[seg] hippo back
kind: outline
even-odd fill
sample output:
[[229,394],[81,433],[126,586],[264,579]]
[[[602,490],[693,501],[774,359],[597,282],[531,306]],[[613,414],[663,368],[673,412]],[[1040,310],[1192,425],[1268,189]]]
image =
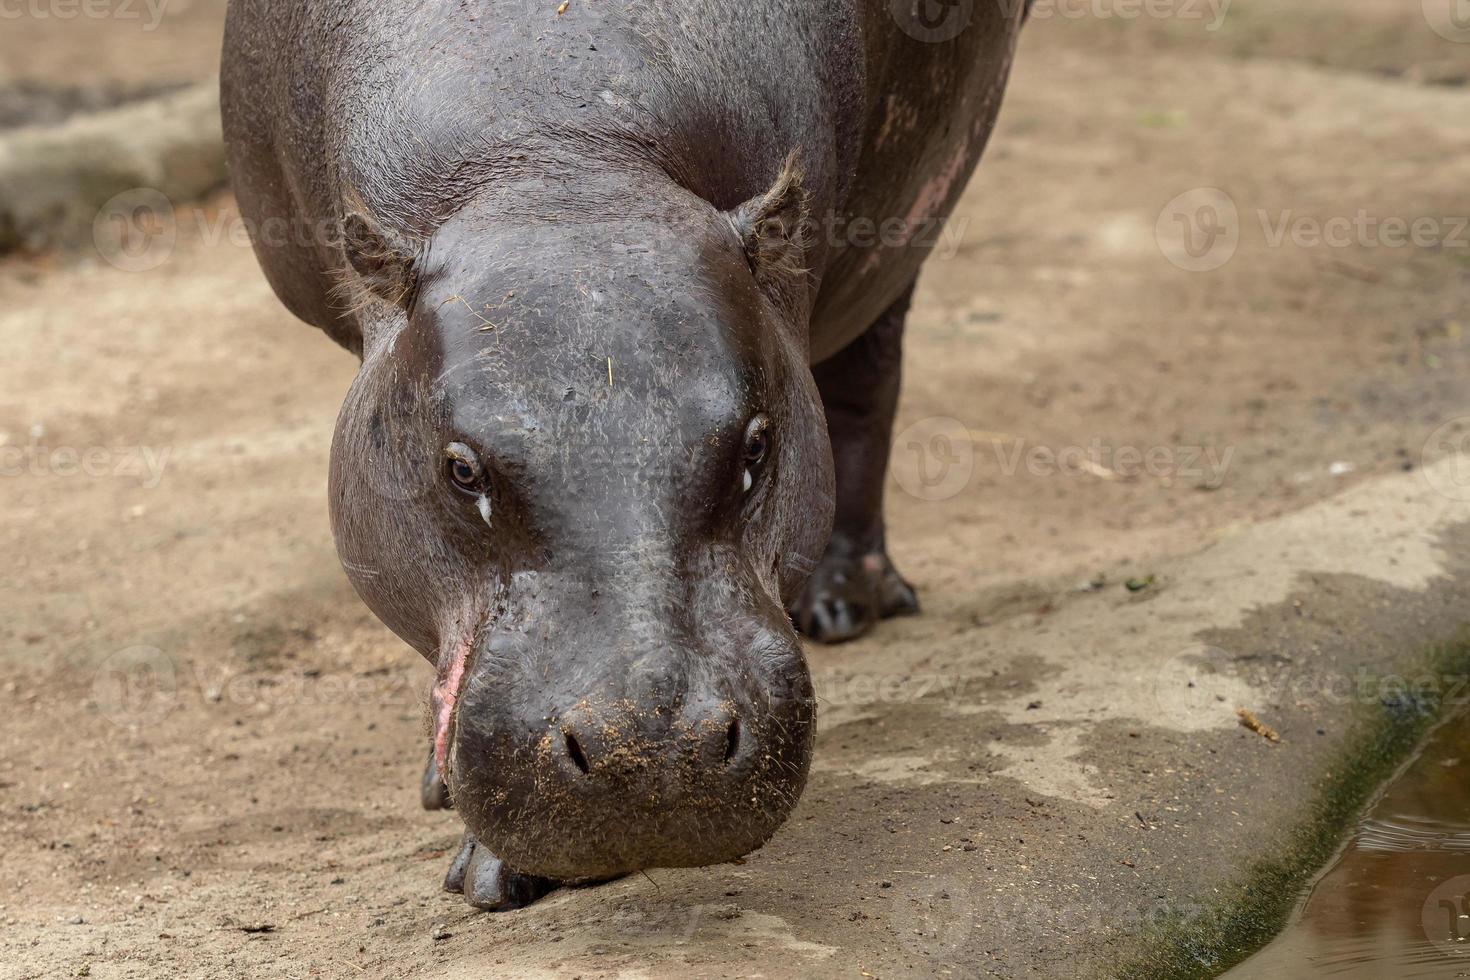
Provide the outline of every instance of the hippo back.
[[[686,0],[677,4],[573,0],[562,15],[540,0],[484,0],[469,4],[380,4],[365,0],[237,0],[230,5],[222,77],[225,132],[237,195],[266,275],[288,309],[360,353],[360,328],[335,291],[346,264],[336,234],[347,201],[362,206],[405,239],[424,241],[470,199],[499,194],[505,208],[556,219],[559,188],[632,169],[664,176],[724,210],[766,190],[793,149],[802,153],[811,208],[818,227],[808,262],[819,289],[810,331],[813,361],[844,347],[912,283],[929,251],[933,230],[955,204],[993,123],[1022,15],[1019,0],[934,4],[929,0],[857,0],[812,5],[769,0]],[[578,220],[618,220],[620,202],[610,193],[600,215],[567,212]]]

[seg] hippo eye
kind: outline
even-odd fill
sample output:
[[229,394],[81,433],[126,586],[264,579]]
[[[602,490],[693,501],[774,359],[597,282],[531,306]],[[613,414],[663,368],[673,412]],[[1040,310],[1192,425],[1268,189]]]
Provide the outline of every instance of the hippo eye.
[[762,429],[752,435],[745,448],[744,461],[747,467],[757,467],[766,459],[769,449],[769,435]]
[[743,490],[748,493],[754,488],[755,479],[769,455],[772,438],[768,419],[764,416],[758,416],[748,425],[743,453]]
[[477,455],[468,447],[460,443],[453,443],[445,448],[446,474],[450,482],[459,490],[469,494],[478,495],[483,492],[484,472]]

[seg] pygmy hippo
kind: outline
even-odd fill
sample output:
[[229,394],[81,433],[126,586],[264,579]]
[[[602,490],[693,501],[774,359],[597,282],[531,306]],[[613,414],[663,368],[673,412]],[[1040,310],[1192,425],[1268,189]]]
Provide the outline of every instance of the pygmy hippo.
[[225,41],[222,108],[235,189],[265,274],[288,309],[362,358],[334,431],[330,512],[340,558],[356,590],[383,622],[436,666],[425,804],[455,807],[467,832],[446,884],[480,908],[515,908],[561,883],[592,882],[655,866],[698,866],[734,860],[764,844],[792,811],[806,780],[814,739],[815,697],[797,634],[836,643],[919,607],[886,551],[882,505],[905,322],[914,283],[992,130],[1024,13],[1024,0],[460,0],[454,3],[382,3],[375,0],[232,0]]

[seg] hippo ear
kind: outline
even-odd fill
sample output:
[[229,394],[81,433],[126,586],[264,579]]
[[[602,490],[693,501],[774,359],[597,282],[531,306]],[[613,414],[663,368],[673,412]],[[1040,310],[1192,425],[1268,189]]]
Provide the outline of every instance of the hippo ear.
[[774,184],[767,192],[743,204],[729,215],[742,242],[748,262],[760,285],[778,302],[790,302],[805,289],[808,277],[807,261],[811,235],[811,225],[807,194],[803,185],[804,168],[798,150],[790,155]]
[[408,245],[384,229],[363,211],[349,210],[342,220],[342,243],[346,257],[365,285],[373,294],[393,305],[407,308],[417,285],[415,257]]

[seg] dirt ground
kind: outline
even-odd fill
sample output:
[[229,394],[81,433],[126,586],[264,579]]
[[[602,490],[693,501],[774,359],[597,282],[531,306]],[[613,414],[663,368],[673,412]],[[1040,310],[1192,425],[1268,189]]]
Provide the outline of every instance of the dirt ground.
[[[1092,754],[1087,785],[1052,777],[1002,744],[1080,748],[1068,719],[1027,707],[1052,667],[1011,641],[1090,601],[1079,582],[1125,603],[1123,586],[1252,527],[1418,464],[1433,431],[1470,410],[1470,228],[1470,93],[1460,86],[1470,49],[1437,36],[1411,3],[1238,2],[1216,33],[1199,21],[1043,16],[1028,28],[999,130],[956,219],[958,249],[931,262],[914,311],[889,516],[895,560],[920,589],[927,611],[849,647],[809,651],[824,703],[814,777],[790,825],[742,866],[650,873],[504,916],[480,916],[437,889],[457,836],[455,817],[417,809],[429,669],[363,609],[338,567],[325,514],[327,446],[353,361],[281,309],[231,229],[227,198],[185,218],[173,257],[151,272],[121,272],[95,258],[51,257],[0,263],[0,453],[0,549],[0,977],[1032,975],[1024,954],[935,931],[907,876],[967,883],[993,878],[1057,893],[1040,871],[1050,850],[1089,855],[1066,814],[1124,827],[1141,811],[1107,795],[1140,776],[1120,752]],[[108,24],[4,26],[0,77],[51,85],[75,69],[132,83],[184,80],[210,72],[219,3],[182,7],[176,45],[107,35]],[[1239,215],[1233,258],[1177,250],[1174,213],[1200,220],[1220,188]],[[1312,239],[1318,222],[1423,218],[1419,243],[1396,247],[1382,225],[1329,244]],[[970,430],[956,483],[931,487],[933,438]],[[1144,864],[1110,886],[1148,900],[1160,886]],[[1058,469],[1045,453],[1083,448]],[[1135,476],[1132,450],[1153,461]]]

